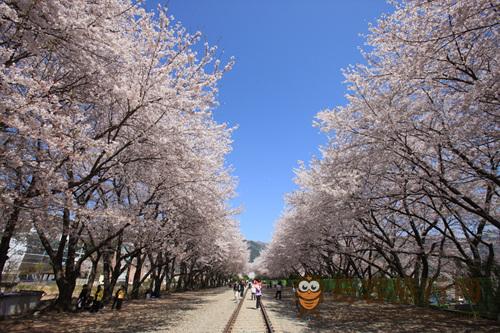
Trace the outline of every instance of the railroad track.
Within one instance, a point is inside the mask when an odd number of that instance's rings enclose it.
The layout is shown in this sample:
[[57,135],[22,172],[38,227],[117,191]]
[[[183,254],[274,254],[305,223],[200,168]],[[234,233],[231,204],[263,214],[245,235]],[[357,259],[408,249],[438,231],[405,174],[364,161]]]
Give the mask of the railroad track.
[[[275,333],[264,305],[261,297],[261,306],[259,311],[261,316],[257,318],[252,318],[251,315],[255,316],[255,312],[256,310],[247,306],[244,308],[242,307],[246,303],[248,306],[249,302],[255,302],[247,299],[247,295],[248,289],[246,289],[243,298],[239,303],[233,312],[229,320],[224,329],[223,333],[250,332]],[[241,318],[240,314],[243,309],[243,312],[247,312],[245,318]],[[251,321],[248,320],[250,316]],[[262,318],[262,321],[258,320]]]
[[263,315],[267,331],[267,333],[274,333],[274,330],[272,326],[271,322],[267,313],[265,309],[265,307],[261,298],[261,305],[260,307],[262,315]]

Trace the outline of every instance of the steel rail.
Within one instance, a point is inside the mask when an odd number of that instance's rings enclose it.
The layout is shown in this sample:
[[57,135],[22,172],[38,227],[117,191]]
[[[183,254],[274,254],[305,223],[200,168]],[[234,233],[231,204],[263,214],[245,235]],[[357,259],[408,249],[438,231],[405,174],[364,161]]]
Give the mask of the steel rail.
[[[229,320],[224,329],[223,333],[231,333],[235,324],[243,303],[243,302],[246,298],[247,293],[248,291],[248,287],[245,291],[243,298],[241,300],[238,305],[233,312]],[[272,325],[268,315],[263,304],[262,300],[261,298],[260,307],[261,313],[263,317],[265,323],[266,329],[266,333],[273,333],[275,332]]]
[[274,330],[268,315],[263,304],[262,300],[261,299],[260,306],[261,312],[264,318],[265,323],[267,331],[267,333],[274,333]]
[[244,293],[244,294],[243,298],[239,301],[239,303],[233,312],[230,318],[223,331],[223,333],[231,333],[237,318],[242,306],[244,300],[247,294],[248,290],[248,288],[247,288]]

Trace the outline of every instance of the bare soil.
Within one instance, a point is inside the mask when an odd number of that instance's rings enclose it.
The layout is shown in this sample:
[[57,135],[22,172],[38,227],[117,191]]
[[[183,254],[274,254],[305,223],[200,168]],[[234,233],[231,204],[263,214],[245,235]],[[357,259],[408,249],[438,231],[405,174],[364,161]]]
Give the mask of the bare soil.
[[[349,302],[336,300],[332,297],[325,296],[322,302],[314,312],[299,314],[295,304],[295,299],[292,295],[290,290],[286,289],[283,294],[283,299],[279,301],[274,301],[268,306],[284,320],[296,319],[307,327],[298,332],[326,332],[330,333],[341,332],[399,332],[403,333],[410,332],[471,332],[500,332],[500,322],[484,319],[462,314],[458,314],[440,310],[418,307],[410,305],[392,304],[353,300]],[[269,288],[268,297],[273,293]]]

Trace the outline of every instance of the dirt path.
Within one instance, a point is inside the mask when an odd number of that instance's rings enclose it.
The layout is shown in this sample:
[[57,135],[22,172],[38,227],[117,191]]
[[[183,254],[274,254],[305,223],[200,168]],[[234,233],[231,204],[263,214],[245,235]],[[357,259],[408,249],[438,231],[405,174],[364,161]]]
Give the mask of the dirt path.
[[[37,333],[87,333],[92,332],[107,333],[116,332],[125,333],[152,332],[156,331],[165,332],[180,332],[184,333],[197,332],[214,332],[207,326],[207,330],[203,330],[204,325],[209,325],[201,315],[200,309],[206,312],[206,316],[213,316],[217,311],[221,322],[227,313],[227,321],[235,306],[232,300],[232,293],[228,287],[201,291],[196,291],[170,294],[159,299],[141,300],[125,302],[121,311],[111,310],[109,305],[96,314],[87,312],[75,313],[48,313],[40,316],[27,319],[9,320],[0,321],[0,333],[19,333],[24,332]],[[185,329],[186,325],[190,327],[197,327],[201,330]],[[206,310],[212,308],[212,313]],[[191,319],[189,323],[185,322],[187,319]],[[213,307],[214,301],[218,305]],[[179,330],[172,329],[179,326]],[[220,307],[226,304],[225,308]]]
[[251,299],[251,293],[247,293],[246,297],[241,301],[243,302],[232,331],[234,333],[259,333],[266,332],[266,328],[264,319],[262,315],[261,310],[256,308],[256,301]]
[[197,297],[192,298],[189,311],[184,311],[178,315],[177,319],[169,324],[147,332],[148,333],[158,332],[165,333],[203,333],[222,332],[237,304],[234,300],[232,289],[226,288],[216,289],[216,293],[200,295],[196,294]]

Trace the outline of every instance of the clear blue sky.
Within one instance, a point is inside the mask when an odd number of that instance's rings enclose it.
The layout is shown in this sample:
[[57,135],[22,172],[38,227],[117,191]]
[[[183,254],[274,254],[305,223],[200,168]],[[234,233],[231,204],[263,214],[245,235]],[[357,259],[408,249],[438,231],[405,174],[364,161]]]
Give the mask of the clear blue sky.
[[345,87],[342,83],[341,69],[363,61],[358,49],[365,42],[360,35],[368,32],[368,22],[375,22],[377,17],[393,9],[382,0],[163,0],[150,0],[146,2],[146,8],[155,8],[158,2],[168,6],[170,14],[183,23],[189,32],[201,31],[208,42],[223,51],[222,60],[233,56],[237,59],[234,69],[224,77],[220,86],[219,106],[214,112],[214,116],[218,121],[240,126],[234,134],[233,151],[227,161],[236,169],[234,173],[239,179],[238,196],[232,204],[244,207],[244,212],[238,216],[243,234],[247,239],[266,241],[271,240],[274,224],[284,208],[283,195],[294,189],[293,172],[298,160],[309,161],[313,155],[319,155],[318,146],[326,142],[326,137],[311,125],[315,114],[322,109],[344,104]]

